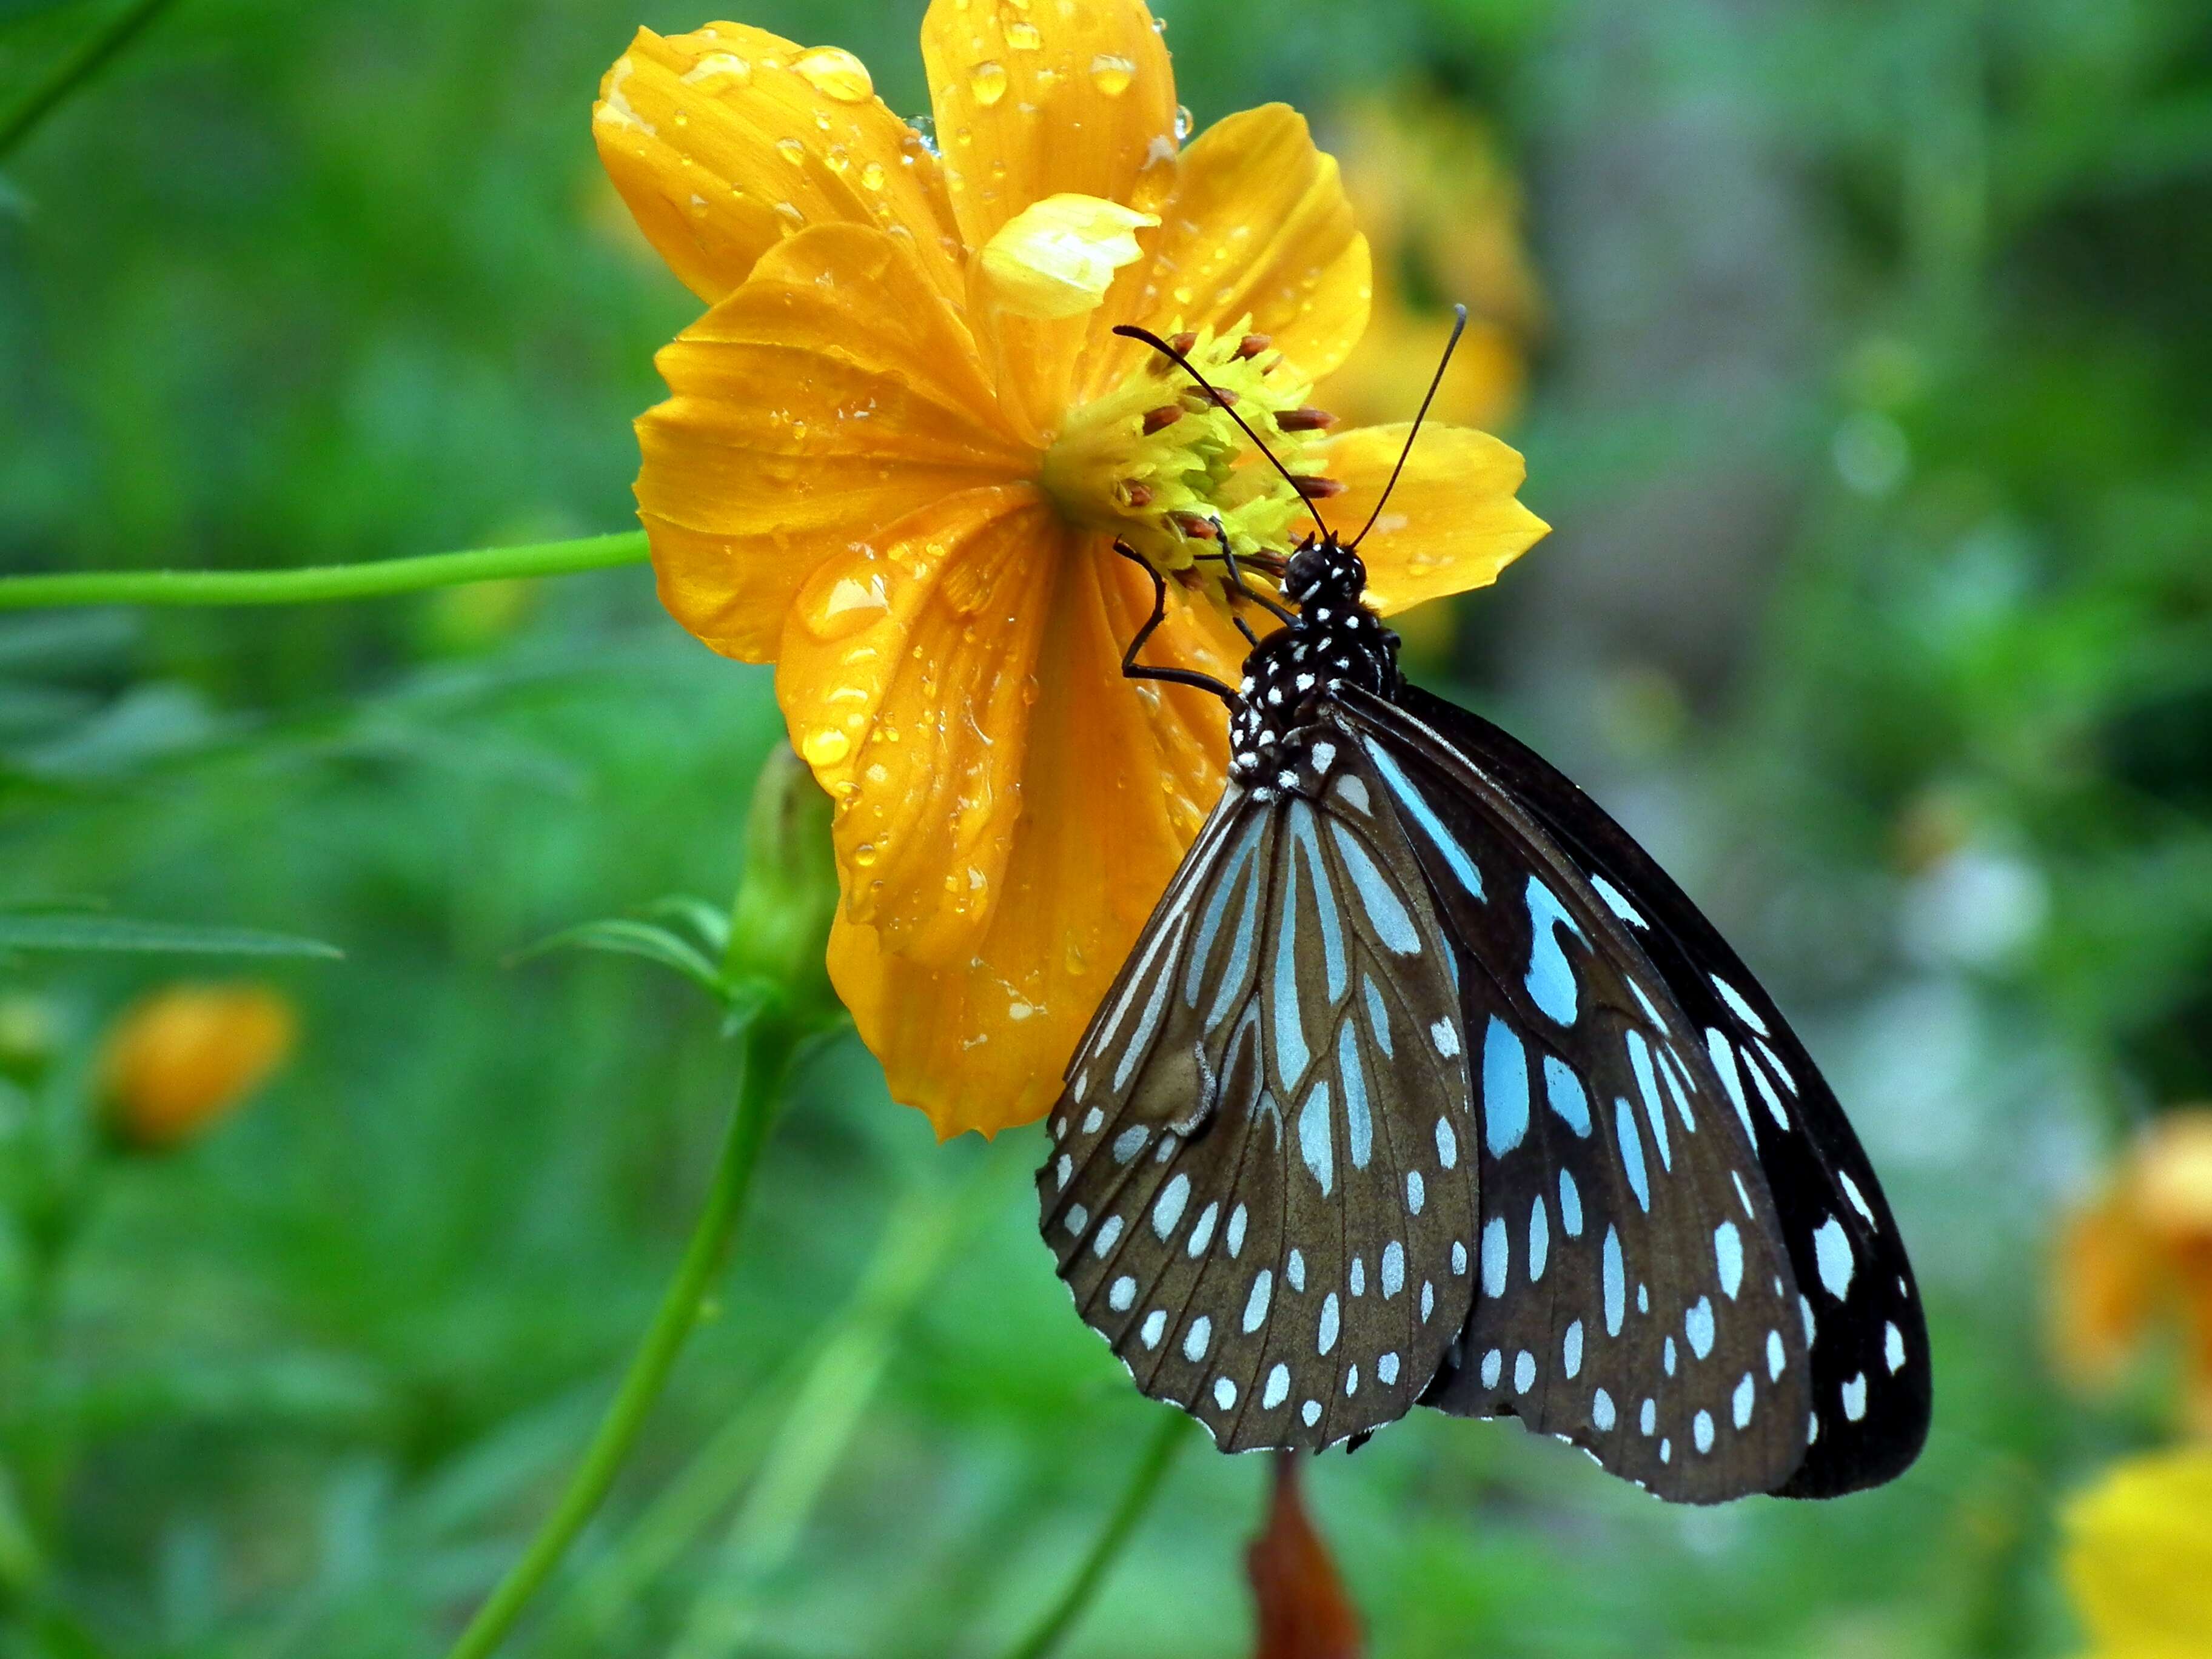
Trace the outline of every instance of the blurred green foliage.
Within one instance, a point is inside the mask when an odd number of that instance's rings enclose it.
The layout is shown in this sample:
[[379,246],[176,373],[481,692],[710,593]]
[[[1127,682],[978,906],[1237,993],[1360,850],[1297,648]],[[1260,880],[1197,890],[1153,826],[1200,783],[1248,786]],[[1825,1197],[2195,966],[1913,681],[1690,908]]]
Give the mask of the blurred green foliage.
[[[1860,1122],[1924,1270],[1940,1365],[1936,1435],[1905,1481],[1843,1504],[1668,1510],[1509,1426],[1410,1421],[1312,1483],[1380,1655],[2045,1655],[2071,1640],[2048,1566],[2051,1504],[2108,1455],[2168,1430],[2156,1376],[2116,1404],[2069,1397],[2049,1378],[2039,1340],[2051,1219],[2145,1114],[2212,1092],[2212,22],[2197,0],[1384,1],[1163,8],[1198,119],[1279,96],[1326,117],[1352,94],[1420,84],[1483,112],[1523,176],[1553,319],[1522,428],[1534,503],[1562,532],[1468,610],[1455,682],[1580,773],[1683,872],[1793,1010]],[[345,958],[259,963],[305,1009],[302,1057],[258,1108],[179,1158],[70,1176],[70,1246],[58,1265],[22,1224],[0,1257],[0,1423],[9,1458],[0,1571],[12,1651],[160,1656],[434,1654],[529,1534],[683,1245],[732,1081],[716,1008],[676,975],[629,957],[517,954],[557,931],[685,893],[727,904],[750,781],[780,732],[766,673],[714,659],[662,617],[640,571],[354,606],[245,613],[74,613],[0,621],[0,904],[329,939]],[[323,563],[623,527],[653,353],[696,309],[627,228],[591,152],[589,96],[633,27],[705,21],[667,5],[181,1],[34,131],[0,173],[0,568]],[[1069,1313],[1031,1228],[1029,1137],[939,1148],[849,1042],[805,1073],[717,1320],[696,1341],[638,1460],[515,1653],[988,1654],[1046,1605],[1138,1458],[1153,1416]],[[1257,1464],[1188,1456],[1070,1654],[1234,1654],[1245,1638],[1239,1549],[1259,1513]],[[0,997],[38,1042],[0,1067],[0,1152],[19,1219],[44,1212],[104,1020],[174,962],[19,950],[0,956]],[[772,0],[745,20],[860,52],[894,107],[923,109],[915,4]],[[0,3],[0,111],[125,8],[113,0]],[[1577,595],[1574,569],[1637,574],[1654,611],[1632,651]],[[1697,647],[1668,594],[1723,596]],[[1722,370],[1676,374],[1654,341]]]

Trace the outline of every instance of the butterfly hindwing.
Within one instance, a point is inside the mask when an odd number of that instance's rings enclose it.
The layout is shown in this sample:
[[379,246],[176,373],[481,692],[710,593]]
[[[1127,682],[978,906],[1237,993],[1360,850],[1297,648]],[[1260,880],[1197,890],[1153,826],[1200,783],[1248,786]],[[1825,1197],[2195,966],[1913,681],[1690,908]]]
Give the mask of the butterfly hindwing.
[[1044,1227],[1080,1312],[1114,1346],[1143,1391],[1193,1411],[1226,1449],[1328,1446],[1401,1416],[1433,1376],[1468,1313],[1473,1278],[1474,1113],[1465,1074],[1426,1033],[1437,1018],[1456,1018],[1448,947],[1409,850],[1373,808],[1380,783],[1350,760],[1310,799],[1259,803],[1232,789],[1206,828],[1077,1051],[1052,1121],[1055,1148],[1038,1178]]
[[[1641,848],[1575,786],[1501,731],[1440,700],[1408,690],[1397,705],[1353,696],[1369,738],[1397,761],[1407,787],[1472,860],[1504,866],[1490,903],[1454,903],[1455,874],[1432,845],[1426,860],[1455,935],[1486,964],[1498,1017],[1528,1045],[1570,1068],[1589,1097],[1596,1152],[1607,1153],[1600,1102],[1616,1115],[1608,1224],[1620,1224],[1628,1364],[1645,1380],[1635,1397],[1551,1422],[1546,1399],[1531,1421],[1585,1443],[1604,1462],[1668,1496],[1708,1499],[1754,1490],[1826,1497],[1888,1479],[1911,1462],[1924,1437],[1929,1402],[1925,1333],[1902,1243],[1865,1157],[1835,1100],[1780,1013],[1712,927]],[[1447,1408],[1526,1410],[1516,1396],[1480,1384],[1493,1346],[1510,1369],[1520,1351],[1491,1340],[1492,1309],[1480,1299],[1457,1374],[1437,1390]],[[1548,1335],[1561,1343],[1576,1305],[1610,1308],[1610,1246],[1601,1246],[1595,1300],[1575,1304],[1563,1279]],[[1513,1204],[1518,1152],[1483,1171],[1485,1223]],[[1577,1180],[1578,1137],[1534,1111],[1553,1143],[1541,1152]],[[1644,1398],[1668,1459],[1650,1469]],[[1670,1403],[1690,1413],[1688,1438],[1666,1431]],[[1620,1102],[1644,1108],[1634,1131],[1619,1126]],[[1507,1297],[1533,1331],[1534,1297]],[[1635,1327],[1647,1294],[1654,1322],[1636,1346]],[[1717,1271],[1737,1292],[1713,1296],[1706,1287]],[[1664,1105],[1678,1109],[1663,1144]],[[1581,1002],[1562,1026],[1569,991]],[[1724,1408],[1708,1396],[1726,1383]]]

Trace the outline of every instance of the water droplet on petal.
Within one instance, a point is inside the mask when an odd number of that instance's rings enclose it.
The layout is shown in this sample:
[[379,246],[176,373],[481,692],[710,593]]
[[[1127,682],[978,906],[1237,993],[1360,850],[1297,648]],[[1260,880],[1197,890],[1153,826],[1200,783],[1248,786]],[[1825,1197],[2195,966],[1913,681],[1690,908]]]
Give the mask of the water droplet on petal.
[[872,191],[879,191],[884,188],[886,181],[885,169],[879,164],[872,161],[864,166],[860,174],[860,179],[865,188]]
[[847,172],[850,165],[849,152],[842,145],[831,146],[825,158],[826,164],[833,173],[842,175]]
[[734,89],[749,83],[752,74],[751,65],[746,59],[730,53],[716,52],[704,55],[680,77],[685,83],[696,84],[713,91]]
[[1018,21],[1006,24],[1004,33],[1009,45],[1018,51],[1035,51],[1040,49],[1042,37],[1036,26],[1024,21]]
[[1091,77],[1100,92],[1108,97],[1118,97],[1133,83],[1136,66],[1132,59],[1118,54],[1101,53],[1093,58],[1090,65]]
[[840,102],[858,103],[872,97],[874,90],[869,73],[860,60],[849,52],[836,47],[818,47],[804,53],[794,62],[793,68],[825,96]]
[[985,59],[974,65],[969,73],[970,91],[978,104],[987,107],[994,105],[1003,98],[1008,88],[1008,76],[1003,64],[995,60]]
[[854,863],[862,868],[871,867],[878,861],[878,849],[873,842],[863,842],[855,848],[852,855]]
[[833,765],[844,759],[850,752],[850,740],[843,732],[834,728],[820,728],[808,734],[802,741],[800,747],[801,753],[810,764],[817,766]]
[[799,165],[803,163],[805,153],[804,145],[796,138],[787,137],[776,141],[775,147],[780,154],[793,165]]

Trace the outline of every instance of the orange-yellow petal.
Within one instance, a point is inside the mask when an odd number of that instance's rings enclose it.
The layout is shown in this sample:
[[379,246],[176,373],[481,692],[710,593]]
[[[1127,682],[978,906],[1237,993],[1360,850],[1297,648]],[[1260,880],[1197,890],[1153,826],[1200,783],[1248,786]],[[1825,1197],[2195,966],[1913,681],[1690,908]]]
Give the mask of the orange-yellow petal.
[[637,422],[644,462],[636,489],[665,605],[688,629],[724,653],[760,661],[774,655],[793,599],[819,564],[940,498],[1034,473],[1036,457],[1005,432],[967,330],[934,290],[906,240],[858,226],[828,226],[804,233],[764,254],[750,279],[665,349],[656,361],[673,394]]
[[1038,647],[1054,572],[1072,538],[1033,485],[1008,484],[945,497],[819,566],[797,599],[778,662],[777,689],[795,746],[836,800],[835,836],[847,920],[874,927],[884,948],[920,963],[965,963],[1000,898],[1007,858],[1022,815],[1022,781],[1030,708],[1040,693]]
[[1176,92],[1167,51],[1142,0],[1051,0],[1038,5],[980,0],[933,0],[921,27],[921,45],[951,205],[969,247],[981,247],[1005,222],[1046,197],[1072,192],[1145,209],[1139,181],[1150,169],[1164,180],[1176,150]]
[[2094,1659],[2202,1659],[2212,1626],[2212,1449],[2191,1449],[2141,1455],[2115,1465],[2097,1485],[2072,1500],[2064,1511],[2063,1574],[2088,1635]]
[[[1023,6],[986,0],[933,0],[922,27],[921,41],[952,210],[970,248],[981,250],[1005,223],[1044,198],[1073,193],[1150,212],[1172,185],[1176,144],[1175,88],[1166,49],[1142,0],[1096,0]],[[1006,400],[1035,439],[1048,437],[1066,405],[1077,362],[1092,324],[1088,315],[1048,322],[1002,312],[979,283],[971,305],[975,326]]]
[[704,300],[717,301],[744,281],[763,252],[807,226],[842,222],[893,228],[912,239],[923,269],[939,294],[959,295],[963,255],[937,163],[918,136],[877,98],[860,60],[836,48],[807,49],[761,29],[722,21],[687,34],[664,38],[643,29],[605,76],[593,114],[593,131],[606,170],[649,240],[682,280]]
[[[841,917],[830,942],[830,975],[865,1040],[883,1062],[894,1098],[925,1109],[943,1136],[975,1128],[988,1133],[1037,1118],[1057,1096],[1066,1060],[1218,791],[1226,755],[1222,712],[1211,696],[1179,687],[1126,684],[1118,669],[1122,646],[1149,609],[1150,591],[1140,574],[1096,547],[1058,565],[1039,658],[1040,696],[1031,713],[1021,789],[1021,816],[1000,901],[967,961],[939,969],[891,953],[876,932]],[[1156,658],[1234,673],[1235,657],[1206,608],[1176,590],[1171,596],[1173,645]]]
[[[1164,223],[1152,245],[1152,258],[1124,272],[1099,319],[1100,331],[1117,321],[1139,320],[1159,333],[1176,326],[1229,330],[1249,314],[1254,331],[1268,335],[1301,376],[1317,380],[1344,361],[1366,326],[1371,289],[1370,249],[1356,227],[1335,160],[1315,149],[1304,117],[1278,103],[1231,115],[1210,128],[1182,154],[1173,197],[1159,210]],[[1085,387],[1091,395],[1129,371],[1143,356],[1140,344],[1095,336]]]
[[[1358,551],[1369,574],[1368,601],[1385,615],[1429,599],[1489,585],[1503,569],[1549,529],[1516,499],[1526,467],[1519,453],[1487,434],[1466,428],[1425,424],[1401,475]],[[1376,505],[1406,442],[1409,427],[1403,424],[1354,429],[1333,438],[1326,447],[1327,471],[1348,487],[1327,508],[1331,523],[1346,538],[1356,535]]]

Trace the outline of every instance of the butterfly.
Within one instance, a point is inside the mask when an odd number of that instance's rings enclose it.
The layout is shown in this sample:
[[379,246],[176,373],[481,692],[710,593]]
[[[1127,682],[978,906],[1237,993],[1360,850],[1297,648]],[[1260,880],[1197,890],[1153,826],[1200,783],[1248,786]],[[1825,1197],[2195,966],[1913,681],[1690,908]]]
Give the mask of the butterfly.
[[1042,1231],[1082,1317],[1109,1343],[1143,1392],[1195,1415],[1224,1451],[1354,1445],[1420,1404],[1462,1417],[1517,1417],[1666,1500],[1706,1504],[1754,1493],[1826,1498],[1889,1480],[1917,1456],[1931,1415],[1930,1358],[1920,1301],[1897,1224],[1841,1107],[1778,1008],[1707,919],[1628,833],[1558,770],[1493,724],[1404,682],[1393,636],[1364,602],[1364,567],[1315,513],[1318,530],[1270,571],[1294,611],[1248,588],[1284,625],[1253,646],[1237,688],[1135,659],[1164,612],[1164,584],[1122,665],[1129,675],[1205,685],[1229,705],[1229,781],[1067,1065],[1038,1182]]

